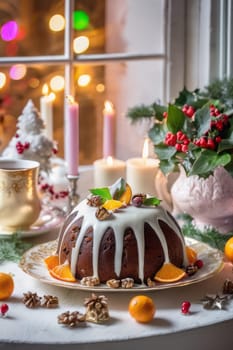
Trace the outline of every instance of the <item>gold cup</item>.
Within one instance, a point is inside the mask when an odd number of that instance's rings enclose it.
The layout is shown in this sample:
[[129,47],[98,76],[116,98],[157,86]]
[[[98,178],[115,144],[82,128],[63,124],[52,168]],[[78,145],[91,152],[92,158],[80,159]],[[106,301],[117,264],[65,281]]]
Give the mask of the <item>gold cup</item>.
[[37,190],[37,186],[39,167],[39,163],[35,161],[14,159],[4,159],[0,159],[0,235],[2,230],[10,233],[29,229],[32,224],[36,221],[39,216],[41,209],[41,204]]

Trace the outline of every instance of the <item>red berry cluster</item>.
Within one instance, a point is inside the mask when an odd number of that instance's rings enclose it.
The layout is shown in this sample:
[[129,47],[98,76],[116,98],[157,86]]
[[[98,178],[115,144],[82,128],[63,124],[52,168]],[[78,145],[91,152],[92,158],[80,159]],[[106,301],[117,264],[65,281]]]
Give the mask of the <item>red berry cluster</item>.
[[186,134],[185,134],[181,131],[179,131],[175,134],[174,134],[170,132],[167,133],[164,141],[166,145],[175,147],[177,151],[186,153],[188,150],[188,146],[190,142],[190,141]]
[[30,147],[30,143],[29,142],[25,142],[24,144],[19,141],[16,143],[16,145],[17,153],[20,154],[21,154],[27,149]]
[[41,192],[49,194],[51,200],[62,198],[66,198],[68,195],[68,191],[63,191],[55,192],[54,187],[53,185],[50,185],[46,183],[47,184],[41,184],[40,186],[40,190]]
[[183,112],[187,117],[192,118],[195,112],[195,111],[194,107],[189,105],[185,104],[182,109]]
[[210,149],[215,150],[220,142],[221,142],[222,138],[220,134],[229,123],[229,118],[227,115],[223,114],[213,105],[211,105],[210,108],[210,114],[212,118],[210,125],[210,128],[205,135],[198,139],[194,141],[194,144],[202,148],[206,148]]

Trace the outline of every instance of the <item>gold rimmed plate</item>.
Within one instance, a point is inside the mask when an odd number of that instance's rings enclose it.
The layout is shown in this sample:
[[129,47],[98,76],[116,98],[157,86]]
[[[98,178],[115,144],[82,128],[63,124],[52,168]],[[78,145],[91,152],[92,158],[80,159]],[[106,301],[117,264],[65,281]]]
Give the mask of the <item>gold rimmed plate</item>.
[[90,287],[84,286],[77,282],[73,283],[55,279],[49,273],[45,265],[44,260],[46,257],[52,254],[56,251],[57,243],[56,241],[52,241],[35,246],[26,252],[23,256],[19,264],[20,268],[26,273],[32,277],[40,281],[52,285],[72,289],[100,292],[123,292],[146,291],[161,290],[176,287],[184,286],[203,281],[213,276],[223,268],[223,254],[218,250],[209,246],[206,243],[200,242],[190,238],[186,238],[187,244],[195,249],[198,255],[198,258],[202,260],[204,264],[202,268],[197,271],[197,273],[192,276],[187,277],[179,281],[172,283],[158,283],[153,287],[148,287],[145,285],[136,285],[132,288],[129,289],[121,288],[114,289],[102,284],[98,286]]
[[4,230],[4,228],[0,228],[0,236],[5,236],[10,235],[16,232],[18,236],[26,238],[28,237],[32,237],[43,234],[47,233],[52,230],[60,227],[64,221],[65,216],[61,209],[54,207],[46,208],[48,207],[43,207],[41,211],[40,215],[36,222],[33,224],[27,229],[20,230],[20,229],[16,231],[15,229],[9,230]]

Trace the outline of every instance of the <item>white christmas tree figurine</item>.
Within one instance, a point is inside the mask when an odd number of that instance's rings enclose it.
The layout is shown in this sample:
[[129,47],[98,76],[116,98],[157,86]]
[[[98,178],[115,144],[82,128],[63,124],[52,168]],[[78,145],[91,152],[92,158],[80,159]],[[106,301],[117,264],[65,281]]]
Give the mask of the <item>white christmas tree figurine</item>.
[[40,115],[32,100],[29,100],[24,108],[22,114],[18,118],[17,126],[17,130],[15,136],[11,140],[7,148],[3,152],[2,156],[5,157],[34,160],[40,162],[40,171],[44,171],[48,174],[51,168],[51,158],[56,152],[56,148],[53,141],[47,138],[43,132],[44,126],[43,120],[40,117]]

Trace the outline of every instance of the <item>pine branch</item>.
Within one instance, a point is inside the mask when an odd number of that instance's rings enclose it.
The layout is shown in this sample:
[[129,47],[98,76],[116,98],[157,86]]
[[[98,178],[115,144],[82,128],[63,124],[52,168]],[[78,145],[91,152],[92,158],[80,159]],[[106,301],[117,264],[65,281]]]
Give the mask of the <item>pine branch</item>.
[[10,236],[0,238],[0,263],[6,261],[11,261],[18,262],[22,256],[23,253],[32,246],[32,244],[25,242],[21,239],[17,233]]
[[180,215],[179,217],[183,222],[182,231],[184,235],[184,236],[192,238],[202,242],[206,243],[212,247],[220,250],[223,251],[226,242],[233,234],[233,233],[225,234],[221,234],[216,230],[212,228],[208,228],[204,230],[201,230],[196,227],[192,224],[192,218],[186,215]]
[[131,119],[131,123],[135,123],[139,121],[144,118],[151,118],[155,116],[155,112],[152,106],[150,105],[147,106],[143,104],[142,105],[133,107],[128,109],[127,114],[126,116]]

